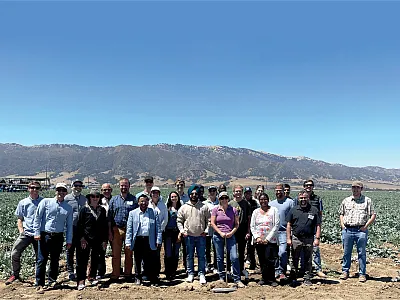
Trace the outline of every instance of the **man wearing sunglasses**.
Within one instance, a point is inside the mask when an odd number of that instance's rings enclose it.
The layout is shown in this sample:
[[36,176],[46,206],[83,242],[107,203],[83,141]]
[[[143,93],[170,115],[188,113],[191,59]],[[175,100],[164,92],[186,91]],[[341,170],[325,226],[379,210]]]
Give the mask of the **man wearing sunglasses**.
[[82,180],[75,179],[71,185],[71,193],[66,196],[64,201],[72,207],[73,211],[73,235],[72,244],[70,248],[66,250],[67,264],[67,270],[69,274],[69,280],[75,280],[76,276],[74,270],[74,256],[76,247],[79,242],[77,239],[77,233],[78,227],[77,229],[78,218],[79,212],[82,207],[86,205],[86,201],[87,201],[86,197],[81,194],[82,190],[84,186]]
[[37,293],[41,294],[45,293],[43,289],[45,284],[46,265],[50,255],[50,268],[48,274],[48,287],[53,286],[56,282],[59,272],[59,260],[63,248],[64,238],[64,231],[66,227],[66,243],[67,249],[71,247],[72,240],[73,220],[73,214],[72,207],[64,201],[68,191],[66,183],[57,183],[56,188],[56,196],[53,198],[44,198],[39,204],[35,214],[33,225],[34,239],[38,241],[38,256],[36,268],[36,279]]
[[13,246],[11,254],[11,260],[12,274],[5,284],[8,285],[19,279],[21,264],[21,256],[23,252],[28,246],[32,244],[37,259],[38,242],[34,238],[33,225],[33,221],[38,205],[43,198],[39,194],[41,187],[40,183],[36,181],[32,181],[28,185],[29,196],[18,203],[15,213],[17,217],[17,226],[19,231],[19,235]]

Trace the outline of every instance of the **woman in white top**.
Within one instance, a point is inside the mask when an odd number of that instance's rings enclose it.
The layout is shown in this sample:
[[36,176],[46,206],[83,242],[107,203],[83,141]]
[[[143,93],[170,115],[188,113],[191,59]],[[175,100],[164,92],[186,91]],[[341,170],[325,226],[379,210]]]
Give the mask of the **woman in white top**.
[[274,287],[278,285],[275,280],[275,264],[278,254],[277,234],[280,222],[279,216],[277,208],[269,206],[269,196],[265,193],[259,194],[260,208],[255,209],[251,218],[251,225],[250,225],[252,234],[260,264],[262,273],[262,280],[258,281],[260,285],[269,284]]

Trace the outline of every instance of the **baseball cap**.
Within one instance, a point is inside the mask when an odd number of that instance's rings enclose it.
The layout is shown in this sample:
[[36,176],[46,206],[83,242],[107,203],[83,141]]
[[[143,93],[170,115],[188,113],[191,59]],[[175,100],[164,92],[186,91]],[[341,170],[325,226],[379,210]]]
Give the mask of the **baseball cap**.
[[360,181],[355,181],[352,183],[352,187],[356,187],[355,186],[363,188],[363,183]]
[[151,188],[151,192],[155,191],[159,191],[160,193],[160,188],[156,186],[154,186]]
[[61,188],[64,189],[68,189],[66,184],[64,183],[57,183],[56,186],[56,190]]
[[244,193],[248,192],[252,192],[252,191],[251,187],[245,187],[244,192]]
[[219,193],[218,198],[219,199],[224,196],[228,197],[229,199],[229,196],[227,192],[224,191]]
[[146,181],[150,181],[153,182],[154,180],[155,179],[151,176],[146,176],[144,179],[145,183]]
[[214,185],[212,185],[208,187],[208,190],[214,189],[217,190],[217,187]]

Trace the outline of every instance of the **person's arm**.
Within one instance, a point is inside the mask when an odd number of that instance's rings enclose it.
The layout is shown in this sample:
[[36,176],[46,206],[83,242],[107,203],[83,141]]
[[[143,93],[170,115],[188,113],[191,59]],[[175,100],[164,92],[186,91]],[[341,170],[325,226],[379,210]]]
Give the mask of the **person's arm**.
[[235,225],[233,229],[227,234],[226,235],[227,238],[229,238],[233,236],[237,230],[238,229],[240,220],[239,219],[239,215],[237,214],[235,214]]
[[[247,229],[247,233],[245,237],[246,240],[249,240],[251,235],[250,234],[250,228],[251,218],[251,214],[249,213],[247,217],[248,218],[247,223],[248,227]],[[248,204],[248,212],[252,211],[251,210],[250,204]]]
[[321,233],[321,224],[317,224],[316,226],[316,230],[315,239],[313,245],[315,246],[319,246]]
[[163,204],[163,210],[159,212],[162,213],[163,217],[163,219],[161,225],[161,232],[164,232],[166,227],[168,223],[168,210],[165,204],[163,202],[162,206]]
[[340,215],[340,225],[343,231],[344,228],[345,230],[344,217],[343,215]]
[[133,233],[133,212],[132,210],[129,214],[128,219],[126,226],[126,231],[125,244],[125,248],[130,249],[131,249],[131,244]]
[[17,227],[20,234],[24,232],[23,223],[23,219],[22,219],[19,217],[18,216],[17,223]]
[[160,248],[162,244],[162,233],[161,226],[158,213],[154,210],[155,218],[156,236],[156,244],[157,248]]
[[35,240],[40,240],[40,234],[42,218],[45,210],[45,201],[42,200],[39,204],[37,209],[35,215],[33,223],[34,237]]
[[185,233],[184,226],[185,218],[183,210],[184,206],[183,206],[178,210],[177,221],[177,226],[179,230],[180,233],[185,237],[188,235]]
[[343,200],[339,208],[339,215],[340,221],[340,225],[343,231],[344,228],[345,229],[344,219],[345,209],[344,204],[344,200]]
[[269,243],[270,241],[277,233],[279,229],[280,223],[280,219],[279,214],[277,209],[272,210],[274,211],[273,218],[274,222],[273,226],[270,231],[266,238],[266,239]]
[[211,225],[215,232],[219,234],[222,237],[224,237],[224,232],[223,234],[217,226],[216,223],[216,217],[215,215],[211,215]]
[[111,198],[109,203],[109,207],[107,215],[108,227],[108,238],[111,243],[113,240],[113,225],[114,207],[114,202],[113,198]]
[[292,245],[291,232],[291,223],[289,222],[287,222],[286,231],[287,245],[291,246]]
[[73,214],[72,209],[71,209],[67,217],[66,232],[66,244],[68,250],[70,248],[72,244],[73,228]]
[[258,231],[256,227],[256,219],[259,212],[259,210],[257,209],[253,211],[251,218],[250,225],[250,229],[254,239],[257,242],[255,243],[259,243],[261,241],[259,232]]
[[83,249],[85,249],[87,245],[87,241],[85,237],[85,211],[86,211],[85,207],[82,207],[79,212],[78,216],[77,225],[77,239],[80,241],[82,250]]
[[366,226],[361,227],[360,230],[362,231],[366,231],[369,225],[373,223],[374,222],[376,218],[376,214],[375,213],[371,215],[369,219],[365,225]]

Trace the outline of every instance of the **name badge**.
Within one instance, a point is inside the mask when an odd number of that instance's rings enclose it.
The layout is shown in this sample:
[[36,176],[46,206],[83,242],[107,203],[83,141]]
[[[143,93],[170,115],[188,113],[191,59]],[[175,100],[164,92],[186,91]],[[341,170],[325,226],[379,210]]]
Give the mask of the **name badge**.
[[155,220],[154,219],[150,219],[149,221],[151,224],[155,223]]
[[308,215],[308,218],[312,220],[314,219],[314,215]]
[[133,205],[133,201],[127,201],[127,203],[126,201],[127,205]]

